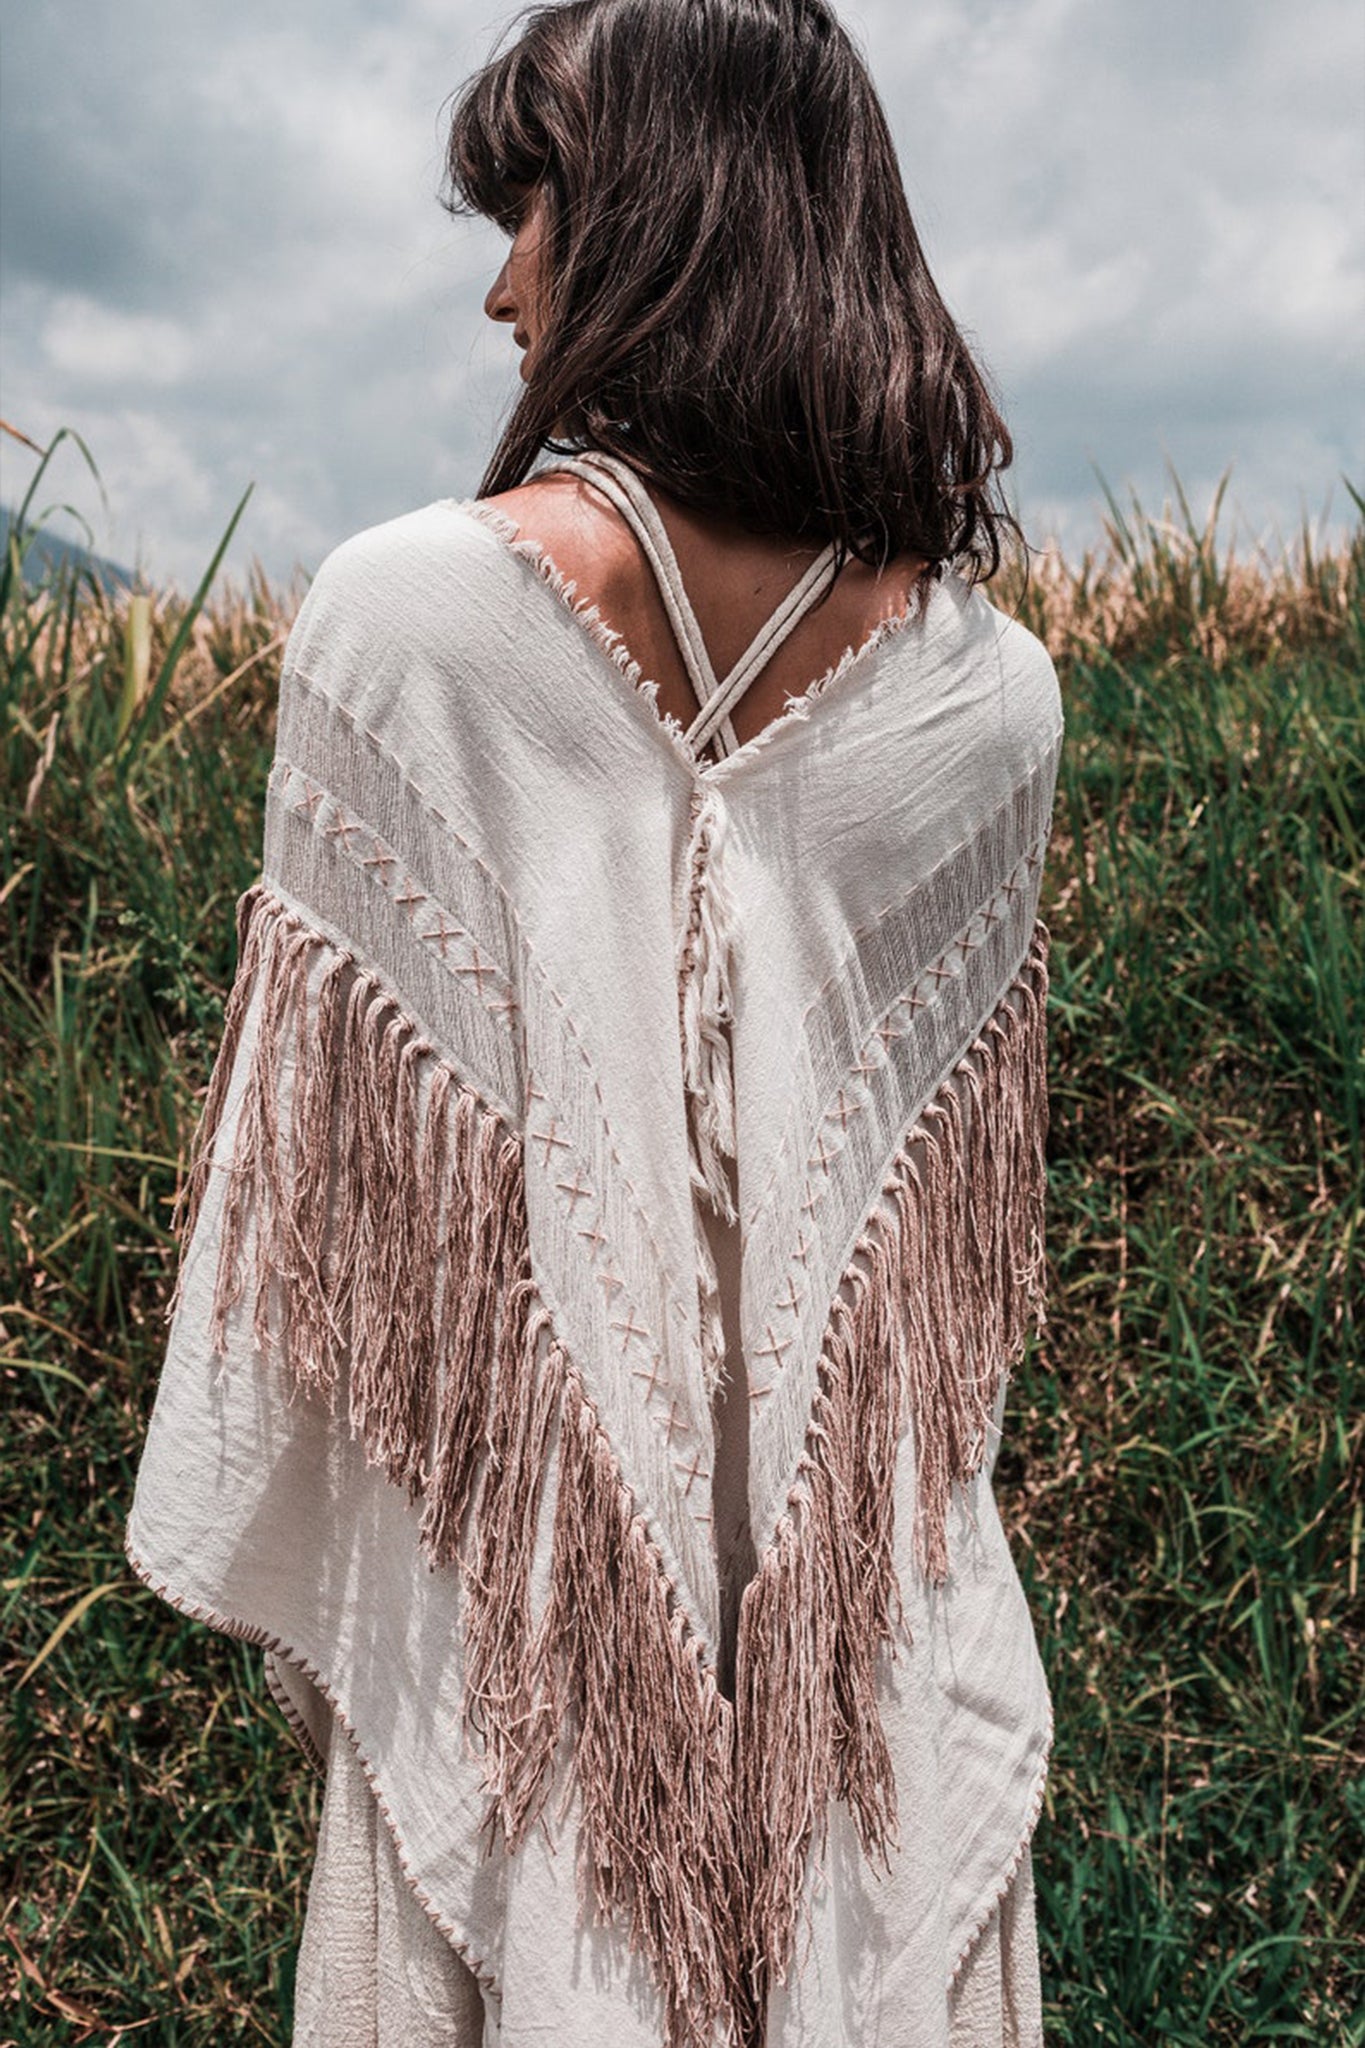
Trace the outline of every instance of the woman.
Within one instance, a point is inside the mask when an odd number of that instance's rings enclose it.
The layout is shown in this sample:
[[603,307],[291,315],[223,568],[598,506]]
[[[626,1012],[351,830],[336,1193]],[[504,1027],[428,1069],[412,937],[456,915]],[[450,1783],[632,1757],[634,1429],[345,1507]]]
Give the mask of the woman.
[[823,0],[575,0],[543,10],[463,94],[450,127],[452,206],[490,215],[514,235],[486,311],[515,330],[524,388],[476,501],[433,505],[352,539],[324,563],[290,636],[260,882],[242,900],[240,965],[189,1181],[175,1322],[127,1534],[135,1569],[179,1608],[265,1645],[272,1690],[327,1783],[297,1976],[296,2042],[782,2048],[994,2048],[1042,2040],[1030,1853],[1052,1732],[1049,1690],[990,1488],[1007,1381],[1041,1312],[1046,936],[1036,916],[1062,723],[1046,652],[976,587],[999,566],[1008,435],[923,263],[872,84]]

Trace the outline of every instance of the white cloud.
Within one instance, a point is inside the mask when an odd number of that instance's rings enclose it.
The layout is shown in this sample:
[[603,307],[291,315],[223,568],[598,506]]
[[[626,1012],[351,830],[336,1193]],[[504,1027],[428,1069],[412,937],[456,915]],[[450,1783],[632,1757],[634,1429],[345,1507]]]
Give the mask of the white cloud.
[[156,316],[128,314],[78,294],[63,293],[52,298],[44,319],[42,347],[47,367],[59,377],[69,378],[76,387],[119,385],[128,387],[173,385],[182,379],[193,357],[190,338],[182,323]]

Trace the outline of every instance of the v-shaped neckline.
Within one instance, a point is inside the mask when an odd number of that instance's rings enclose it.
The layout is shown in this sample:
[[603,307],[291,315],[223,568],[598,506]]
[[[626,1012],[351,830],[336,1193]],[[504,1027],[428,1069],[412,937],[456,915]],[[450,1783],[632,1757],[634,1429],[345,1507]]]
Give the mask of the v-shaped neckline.
[[650,726],[657,731],[697,785],[723,782],[764,755],[777,740],[808,719],[812,705],[825,699],[837,687],[842,695],[854,673],[861,671],[881,648],[917,623],[926,628],[939,600],[958,579],[951,571],[931,583],[922,608],[913,602],[880,620],[857,646],[850,643],[838,659],[799,691],[787,693],[782,709],[730,753],[707,761],[694,750],[680,721],[657,703],[658,682],[648,679],[618,632],[607,626],[596,601],[579,595],[576,583],[561,572],[542,542],[524,534],[520,523],[485,499],[450,499],[443,502],[481,526],[505,553],[523,563],[555,602],[578,626],[585,641],[646,705]]
[[690,747],[699,758],[709,742],[717,741],[723,756],[737,751],[740,744],[731,716],[750,685],[827,591],[837,573],[837,549],[832,541],[823,547],[760,624],[747,645],[724,674],[718,675],[681,572],[674,543],[645,482],[629,464],[605,451],[593,449],[562,458],[539,475],[576,474],[607,499],[632,530],[653,577],[699,709],[684,730]]

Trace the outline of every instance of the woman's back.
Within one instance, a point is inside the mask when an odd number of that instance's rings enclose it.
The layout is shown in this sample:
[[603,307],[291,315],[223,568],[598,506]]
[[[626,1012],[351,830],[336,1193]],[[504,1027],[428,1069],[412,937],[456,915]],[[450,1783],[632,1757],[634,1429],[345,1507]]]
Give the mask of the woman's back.
[[[514,521],[525,538],[538,543],[580,596],[596,605],[648,677],[658,683],[658,706],[686,727],[697,712],[696,697],[655,580],[634,530],[587,480],[570,472],[552,472],[485,501]],[[655,486],[650,490],[670,540],[717,677],[727,673],[818,552],[818,545],[765,537],[678,503]],[[855,558],[845,562],[828,598],[804,617],[744,693],[730,719],[742,745],[780,714],[785,701],[834,668],[849,649],[859,647],[889,618],[898,617],[914,600],[924,562],[904,555],[877,572]]]

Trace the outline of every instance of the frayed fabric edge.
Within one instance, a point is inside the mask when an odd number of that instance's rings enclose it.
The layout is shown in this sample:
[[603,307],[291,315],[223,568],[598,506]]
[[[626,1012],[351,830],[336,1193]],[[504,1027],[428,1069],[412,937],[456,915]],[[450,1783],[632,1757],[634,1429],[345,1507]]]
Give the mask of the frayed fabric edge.
[[[348,1736],[393,1841],[396,1855],[406,1882],[426,1914],[497,2003],[502,2003],[502,1987],[493,1969],[461,1930],[443,1913],[412,1870],[403,1835],[387,1802],[357,1730],[342,1701],[324,1674],[289,1644],[269,1631],[190,1597],[157,1577],[136,1550],[130,1522],[124,1528],[123,1548],[132,1572],[143,1585],[177,1612],[231,1638],[242,1641],[286,1660],[315,1686]],[[306,1729],[301,1737],[296,1708],[282,1700],[270,1676],[267,1662],[267,1685],[310,1763],[321,1773],[326,1767]]]
[[634,692],[650,705],[655,718],[690,774],[696,775],[700,765],[686,737],[682,724],[658,703],[658,681],[646,677],[639,663],[632,657],[620,633],[608,625],[597,603],[579,594],[577,583],[558,568],[543,543],[525,535],[516,521],[483,500],[456,500],[457,509],[472,517],[496,536],[510,555],[524,564],[552,593],[600,651],[621,672]]
[[[658,704],[658,682],[645,677],[639,664],[630,656],[620,635],[605,623],[596,604],[578,595],[577,584],[556,567],[544,544],[524,535],[519,523],[489,501],[475,498],[443,501],[479,522],[504,543],[509,553],[525,562],[585,629],[592,640],[625,675],[637,694],[649,701],[672,747],[688,770],[698,780],[724,777],[729,755],[707,763],[693,749],[682,723]],[[762,757],[808,719],[820,698],[838,695],[844,683],[889,644],[913,628],[925,626],[934,595],[944,587],[941,578],[926,577],[916,584],[905,606],[882,617],[860,642],[850,642],[836,660],[801,688],[786,694],[781,710],[736,751],[745,766]]]
[[1000,1876],[994,1893],[979,1911],[948,1973],[947,1988],[950,1994],[956,1986],[991,1918],[1013,1883],[1025,1853],[1034,1837],[1043,1806],[1055,1735],[1055,1722],[1050,1697],[1047,1704],[1047,1718],[1038,1767],[1026,1806],[1021,1832],[1014,1849]]

